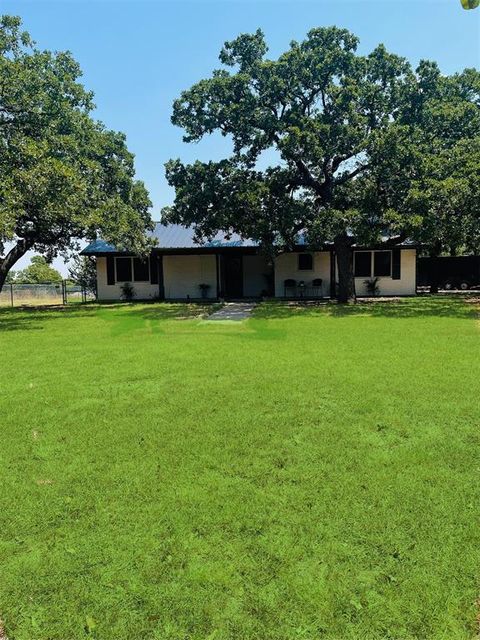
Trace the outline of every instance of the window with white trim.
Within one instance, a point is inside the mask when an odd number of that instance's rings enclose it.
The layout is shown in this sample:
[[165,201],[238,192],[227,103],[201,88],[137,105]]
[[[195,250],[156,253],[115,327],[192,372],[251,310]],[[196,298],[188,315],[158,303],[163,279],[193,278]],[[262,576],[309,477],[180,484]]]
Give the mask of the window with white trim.
[[367,278],[371,276],[372,270],[372,251],[354,251],[354,277],[363,277]]
[[354,251],[354,276],[357,277],[369,278],[373,275],[375,277],[391,277],[392,273],[392,250],[386,250],[384,251],[381,250],[377,251]]
[[130,257],[125,257],[116,257],[115,261],[116,265],[116,282],[150,282],[150,276],[149,261],[138,258]]

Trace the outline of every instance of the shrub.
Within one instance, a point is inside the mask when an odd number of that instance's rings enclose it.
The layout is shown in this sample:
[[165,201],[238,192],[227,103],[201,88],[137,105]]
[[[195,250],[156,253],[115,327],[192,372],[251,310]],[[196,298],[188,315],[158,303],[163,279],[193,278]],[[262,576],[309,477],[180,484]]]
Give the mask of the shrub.
[[202,283],[198,285],[201,292],[201,297],[203,298],[207,298],[208,294],[208,290],[210,289],[210,285],[205,283]]
[[134,288],[131,283],[127,282],[125,282],[121,287],[122,294],[121,295],[122,299],[126,301],[132,301],[136,294]]
[[380,292],[380,288],[378,285],[379,278],[375,276],[375,278],[368,279],[364,281],[367,291],[371,296],[375,296]]

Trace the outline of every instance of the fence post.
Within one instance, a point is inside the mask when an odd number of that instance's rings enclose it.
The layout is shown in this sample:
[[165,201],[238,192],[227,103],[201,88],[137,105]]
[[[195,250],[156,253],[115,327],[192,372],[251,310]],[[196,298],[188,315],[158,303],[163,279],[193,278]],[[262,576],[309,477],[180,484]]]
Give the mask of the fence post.
[[62,301],[63,305],[66,305],[67,302],[66,297],[66,285],[65,280],[62,280]]
[[14,305],[13,286],[13,283],[11,283],[10,286],[10,290],[11,306],[13,309]]

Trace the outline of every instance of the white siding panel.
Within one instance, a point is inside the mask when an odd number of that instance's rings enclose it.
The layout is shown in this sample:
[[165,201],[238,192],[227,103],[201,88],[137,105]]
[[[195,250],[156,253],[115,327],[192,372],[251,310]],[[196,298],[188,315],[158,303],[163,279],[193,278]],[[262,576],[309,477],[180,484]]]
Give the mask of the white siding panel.
[[216,260],[215,255],[165,255],[163,258],[163,263],[165,294],[165,299],[201,298],[201,292],[199,288],[199,284],[209,284],[208,297],[215,298],[217,294],[216,285]]
[[272,270],[265,256],[258,254],[260,255],[245,255],[243,258],[243,284],[244,296],[249,297],[260,297],[263,291],[268,290],[268,283],[266,275]]
[[314,279],[321,278],[323,282],[322,287],[323,296],[330,296],[330,252],[313,252],[313,271],[298,270],[298,253],[292,252],[280,254],[275,260],[275,297],[284,297],[284,281],[291,278],[297,282],[304,281],[308,287]]
[[[214,255],[168,255],[163,257],[165,294],[166,299],[199,298],[202,294],[197,286],[201,283],[209,284],[208,298],[216,298],[216,261]],[[284,297],[284,280],[293,279],[298,282],[302,280],[309,286],[314,278],[323,278],[323,295],[328,296],[330,292],[330,252],[313,252],[313,271],[298,271],[298,253],[283,253],[275,259],[275,296]],[[388,277],[379,278],[380,295],[414,295],[416,291],[416,249],[401,250],[401,277],[398,281]],[[265,257],[260,255],[244,256],[244,296],[259,297],[267,285],[265,275],[269,268]],[[98,257],[96,261],[97,267],[98,300],[121,300],[121,283],[107,286],[106,257]],[[159,286],[148,283],[133,283],[137,299],[152,299],[158,296]],[[357,296],[367,295],[364,278],[355,278]]]

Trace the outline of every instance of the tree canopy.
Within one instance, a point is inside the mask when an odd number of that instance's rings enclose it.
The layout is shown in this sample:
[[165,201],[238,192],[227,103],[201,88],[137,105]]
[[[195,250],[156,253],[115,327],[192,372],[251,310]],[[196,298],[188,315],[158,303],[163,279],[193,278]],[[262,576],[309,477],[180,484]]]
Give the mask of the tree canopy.
[[62,275],[48,263],[44,256],[36,255],[31,258],[30,263],[26,268],[20,271],[16,272],[14,281],[15,283],[28,284],[57,283],[62,281]]
[[[450,78],[443,77],[434,63],[422,62],[415,71],[405,58],[389,53],[382,44],[368,55],[357,54],[358,39],[347,30],[331,27],[312,29],[303,42],[292,42],[289,49],[274,60],[267,58],[267,47],[263,33],[244,34],[225,44],[219,56],[223,67],[185,92],[174,103],[172,122],[185,129],[184,141],[193,142],[215,131],[232,140],[232,155],[218,162],[196,162],[188,166],[175,159],[167,163],[167,180],[177,190],[174,205],[164,211],[165,220],[195,226],[198,237],[209,237],[219,230],[235,232],[259,241],[266,247],[281,249],[293,246],[300,232],[312,243],[333,242],[338,260],[339,298],[344,301],[354,296],[352,249],[353,243],[395,244],[409,236],[417,237],[424,224],[419,199],[412,196],[421,193],[440,147],[450,159],[454,144],[466,138],[470,141],[478,135],[478,73],[471,70]],[[448,132],[441,130],[445,108],[449,114]],[[265,167],[264,154],[277,158],[275,165]],[[468,152],[468,146],[459,145],[454,153]]]
[[76,284],[80,286],[87,291],[94,293],[96,290],[96,280],[97,276],[96,269],[96,262],[94,257],[77,255],[73,257],[73,259],[69,268],[69,278]]
[[480,4],[480,0],[461,0],[461,3],[464,9],[468,10],[477,8]]
[[93,95],[80,84],[81,69],[69,52],[38,51],[27,32],[21,32],[21,21],[18,17],[4,16],[0,20],[0,290],[7,273],[21,256],[31,248],[49,259],[60,252],[65,253],[74,248],[79,238],[93,238],[98,235],[119,247],[143,254],[150,246],[146,232],[151,226],[148,194],[142,182],[135,179],[133,155],[128,151],[124,134],[107,129],[90,116],[93,106]]

